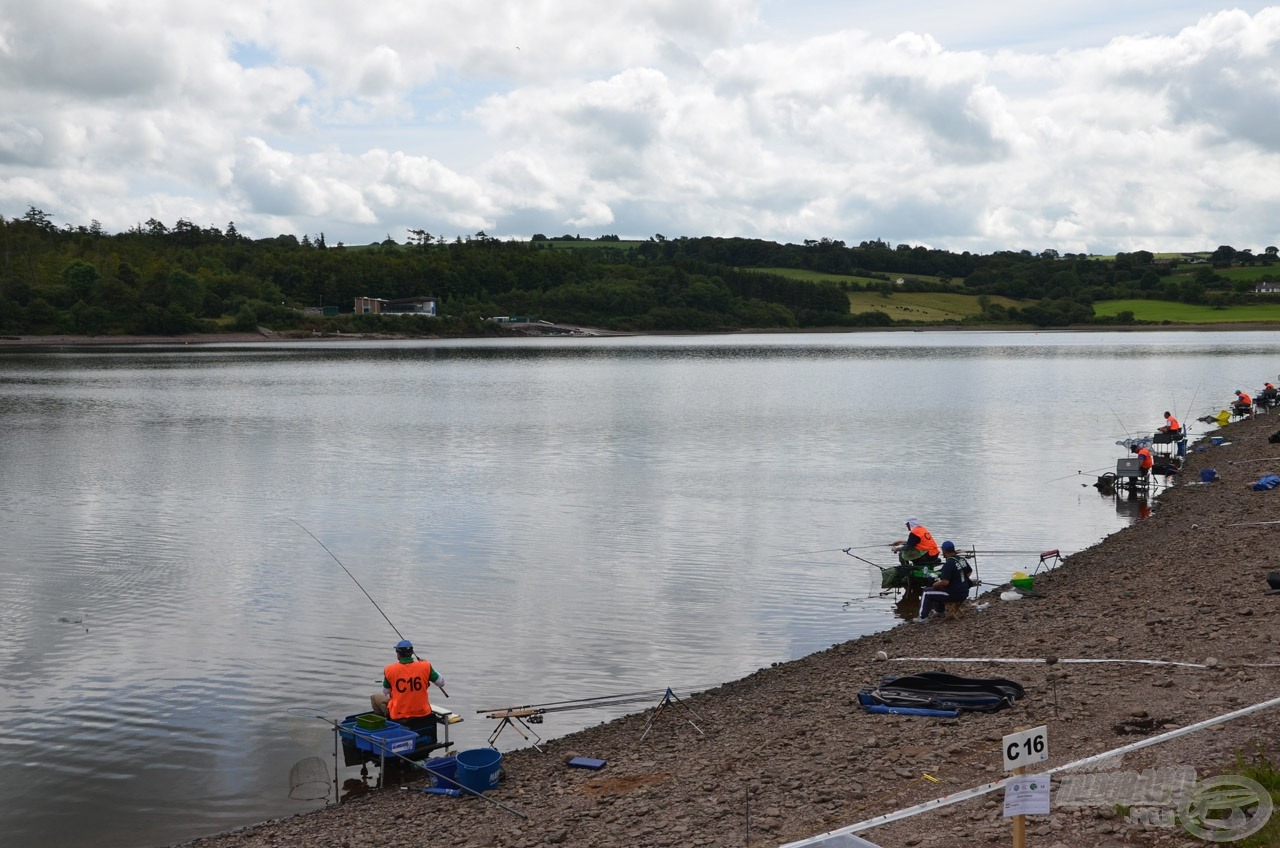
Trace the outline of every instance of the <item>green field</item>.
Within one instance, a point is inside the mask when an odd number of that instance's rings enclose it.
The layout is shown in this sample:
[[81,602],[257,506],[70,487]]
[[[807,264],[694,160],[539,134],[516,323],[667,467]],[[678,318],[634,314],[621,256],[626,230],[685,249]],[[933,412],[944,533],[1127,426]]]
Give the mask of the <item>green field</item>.
[[1096,316],[1115,316],[1124,311],[1132,312],[1136,320],[1142,321],[1199,324],[1225,323],[1280,322],[1280,304],[1268,304],[1233,306],[1223,308],[1153,300],[1117,300],[1096,302],[1093,306]]
[[[759,267],[757,268],[743,268],[739,270],[755,271],[771,274],[788,278],[822,282],[870,284],[883,284],[886,280],[874,278],[850,275],[833,274],[803,269],[772,267]],[[941,280],[935,276],[886,272],[885,276],[891,281],[901,278],[933,283],[937,283]]]
[[1250,281],[1257,281],[1263,279],[1280,279],[1280,266],[1273,265],[1269,267],[1265,266],[1237,267],[1222,269],[1215,269],[1216,275],[1235,281],[1243,280]]
[[[880,311],[897,321],[938,322],[948,320],[958,320],[968,317],[980,315],[982,311],[978,304],[978,296],[953,293],[894,293],[887,296],[874,292],[849,292],[848,296],[850,303],[850,311],[856,314],[874,311]],[[991,295],[989,302],[1007,307],[1023,308],[1031,302]]]

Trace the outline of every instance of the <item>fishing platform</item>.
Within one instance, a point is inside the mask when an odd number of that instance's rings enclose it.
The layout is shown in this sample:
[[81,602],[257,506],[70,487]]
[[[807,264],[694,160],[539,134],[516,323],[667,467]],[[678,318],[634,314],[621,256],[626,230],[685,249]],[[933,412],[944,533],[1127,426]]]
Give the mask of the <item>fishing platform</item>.
[[444,707],[432,705],[432,715],[408,719],[392,720],[375,713],[352,714],[337,724],[343,755],[344,765],[348,767],[362,766],[376,761],[384,770],[388,759],[395,763],[402,760],[419,761],[427,759],[434,752],[449,749],[453,744],[449,738],[450,726],[462,721],[462,717]]

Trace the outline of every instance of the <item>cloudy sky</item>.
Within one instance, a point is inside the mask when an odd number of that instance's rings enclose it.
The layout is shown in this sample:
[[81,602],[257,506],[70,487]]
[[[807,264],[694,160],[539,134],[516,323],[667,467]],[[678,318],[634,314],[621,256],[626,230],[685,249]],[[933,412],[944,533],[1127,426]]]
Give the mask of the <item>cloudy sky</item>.
[[525,239],[532,234],[740,236],[786,241],[828,237],[852,243],[874,238],[957,250],[1200,250],[1226,244],[1256,250],[1280,243],[1280,5],[1147,0],[592,0],[0,0],[0,216],[19,216],[34,204],[60,224],[98,222],[116,232],[148,219],[236,227],[249,236],[324,233],[329,244],[406,238],[407,229]]

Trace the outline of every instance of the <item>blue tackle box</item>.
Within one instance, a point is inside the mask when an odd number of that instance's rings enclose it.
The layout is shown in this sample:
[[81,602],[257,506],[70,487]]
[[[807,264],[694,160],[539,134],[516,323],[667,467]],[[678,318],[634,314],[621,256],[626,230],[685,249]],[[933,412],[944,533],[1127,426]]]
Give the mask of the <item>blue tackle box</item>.
[[351,739],[356,748],[380,755],[412,754],[417,744],[418,734],[393,721],[387,721],[385,728],[374,730],[359,728],[355,721],[341,723],[343,737]]

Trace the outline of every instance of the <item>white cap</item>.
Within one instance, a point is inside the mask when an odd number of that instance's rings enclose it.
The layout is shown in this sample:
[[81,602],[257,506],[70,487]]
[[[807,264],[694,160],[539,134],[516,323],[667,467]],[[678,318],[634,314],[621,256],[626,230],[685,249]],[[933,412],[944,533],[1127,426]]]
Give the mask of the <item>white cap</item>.
[[906,523],[909,529],[913,529],[918,526],[919,526],[919,522],[916,516],[911,516],[907,518]]

